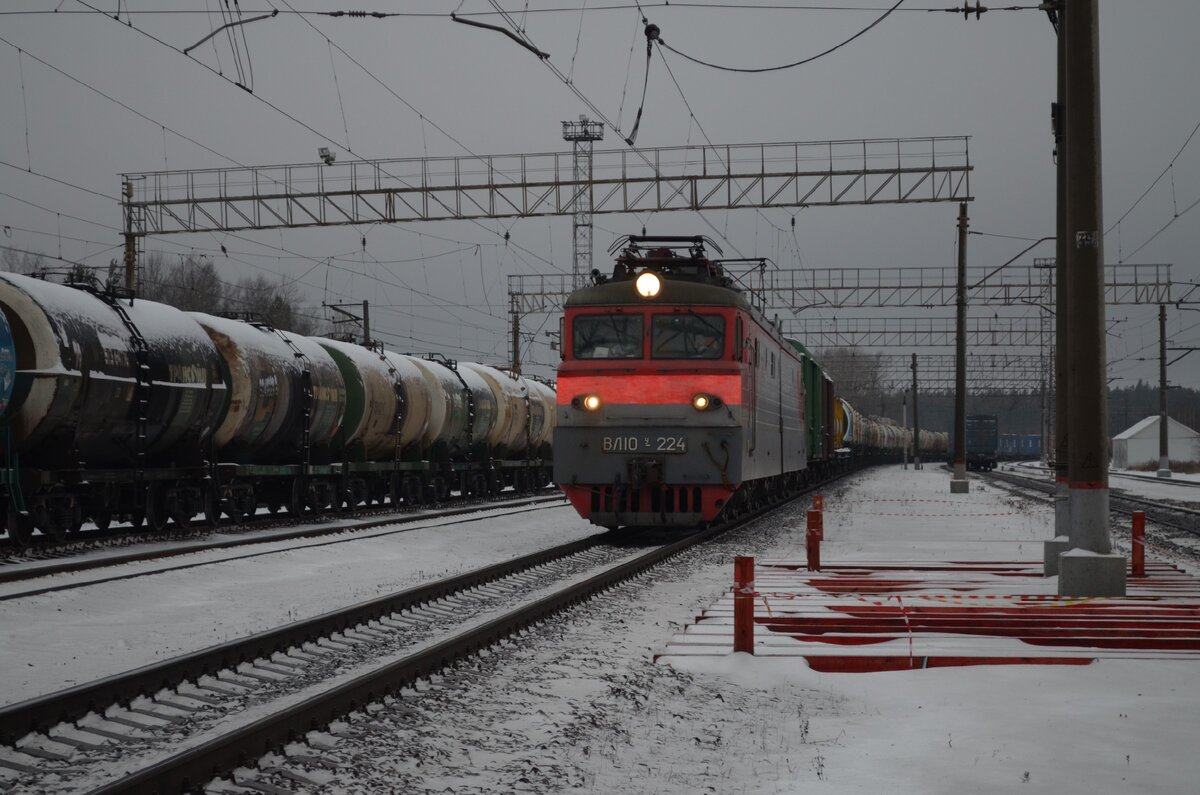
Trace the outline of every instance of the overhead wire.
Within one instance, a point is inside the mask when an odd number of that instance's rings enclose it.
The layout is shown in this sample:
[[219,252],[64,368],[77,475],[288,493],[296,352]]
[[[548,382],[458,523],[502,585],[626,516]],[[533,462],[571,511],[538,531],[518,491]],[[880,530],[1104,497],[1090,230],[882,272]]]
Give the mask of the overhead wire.
[[[351,148],[347,145],[346,147],[342,147],[334,140],[330,137],[325,135],[309,125],[276,105],[252,92],[248,92],[256,99],[274,110],[284,116],[308,130],[319,136],[319,137],[340,148],[345,148],[346,151],[352,154],[355,154]],[[147,37],[163,46],[176,51],[177,52],[182,52],[176,47],[158,37],[131,24],[126,25],[142,35]],[[109,197],[94,191],[64,182],[55,178],[25,169],[25,170],[56,182],[62,182],[62,184],[66,184],[71,186],[108,199]],[[331,42],[330,41],[331,46],[337,47],[338,50],[342,52],[353,62],[369,74],[375,79],[386,87],[386,84],[384,84],[367,69],[359,63],[343,49],[339,46]],[[90,86],[86,86],[99,93],[100,93],[107,98],[119,104],[143,118],[149,119],[149,118],[126,105],[108,96]],[[556,266],[554,263],[539,256],[525,248],[518,245],[516,246],[527,254],[535,258],[543,261],[552,266]],[[199,64],[209,71],[212,72],[228,82],[234,83],[229,78],[213,70],[212,68],[193,58],[192,60]],[[83,0],[76,0],[82,5],[89,9],[94,13],[99,13],[107,17],[101,10],[91,5]],[[462,144],[443,130],[438,125],[434,124],[433,126],[444,134],[449,138],[453,140],[461,146]],[[227,157],[207,147],[202,147],[224,158],[240,165],[237,161]],[[15,168],[19,168],[11,164],[4,161],[0,161],[0,163]],[[405,100],[393,91],[391,93],[403,102]],[[55,67],[51,67],[69,77],[71,77]],[[72,77],[72,79],[83,84],[83,82],[77,79]],[[482,224],[478,224],[483,228],[486,229]],[[239,85],[239,87],[245,88],[245,86]],[[166,129],[165,125],[159,125]],[[506,240],[506,244],[512,241]],[[193,143],[198,143],[191,139]],[[406,106],[409,103],[405,102]],[[176,132],[173,129],[172,132]],[[473,155],[477,157],[479,155]],[[465,145],[463,148],[466,149]],[[10,44],[9,42],[5,42]],[[409,105],[410,109],[411,105]],[[420,114],[424,118],[422,114]],[[183,137],[187,136],[180,136]]]
[[688,60],[703,66],[729,72],[742,73],[762,73],[786,70],[810,63],[833,53],[859,38],[881,23],[895,11],[906,0],[897,0],[896,3],[870,24],[847,39],[824,51],[809,57],[790,63],[768,67],[750,68],[724,66],[703,60],[678,50],[659,37],[659,45]]
[[[889,10],[887,5],[855,6],[820,4],[782,4],[719,2],[680,2],[676,0],[658,0],[654,2],[615,3],[596,5],[585,4],[587,13],[599,13],[642,8],[653,8],[673,10],[685,9],[694,11],[721,10],[768,12],[790,12],[797,11],[865,13],[877,13]],[[299,10],[284,11],[280,14],[351,19],[367,19],[414,18],[443,19],[448,16],[448,12],[336,10],[331,11]],[[125,17],[157,15],[186,15],[211,14],[211,10],[189,9],[150,9],[136,10],[124,9]],[[74,10],[28,9],[24,10],[0,11],[0,16],[35,16],[84,14],[89,12]],[[577,6],[559,6],[529,9],[527,1],[521,15],[576,14],[582,10]],[[906,7],[897,10],[902,12],[963,14],[964,6],[938,6]],[[1043,11],[1042,3],[979,7],[980,12]],[[478,17],[503,16],[512,12],[494,11],[475,11],[464,14],[454,11],[459,17]],[[244,14],[268,13],[274,9],[243,9]],[[525,27],[522,21],[520,29]]]
[[1162,179],[1173,167],[1200,129],[1200,120],[1168,164],[1133,203],[1105,232],[1106,236],[1120,226],[1121,222],[1138,206]]
[[[391,86],[333,40],[312,22],[302,16],[305,22],[333,48],[337,49],[346,58],[409,110],[417,115],[422,125],[422,132],[424,136],[424,125],[428,124],[460,148],[470,156],[485,165],[490,165],[485,157],[478,154],[436,122],[430,119],[410,102],[394,90]],[[522,250],[561,272],[567,272],[562,267],[527,250]],[[470,219],[473,223],[486,231],[493,232],[476,219]],[[289,0],[281,0],[290,10],[295,11]],[[510,236],[504,235],[507,244]],[[398,180],[403,184],[404,180]]]
[[1128,255],[1121,258],[1120,262],[1124,262],[1125,260],[1134,256],[1151,243],[1161,234],[1172,225],[1180,218],[1186,215],[1197,206],[1200,205],[1200,199],[1197,200],[1185,208],[1183,211],[1177,212],[1168,221]]
[[97,196],[111,201],[114,197],[49,175],[26,167],[22,167],[4,160],[0,160],[0,164],[16,170],[36,176],[58,184]]

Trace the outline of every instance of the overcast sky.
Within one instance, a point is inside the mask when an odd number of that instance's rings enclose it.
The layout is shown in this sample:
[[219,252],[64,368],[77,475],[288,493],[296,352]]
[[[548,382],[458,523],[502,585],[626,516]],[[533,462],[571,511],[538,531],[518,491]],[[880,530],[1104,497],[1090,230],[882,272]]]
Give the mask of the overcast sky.
[[[282,13],[180,54],[223,23],[215,0],[7,0],[0,15],[0,162],[0,198],[6,245],[100,266],[120,253],[119,173],[316,161],[318,146],[334,147],[339,159],[567,151],[559,123],[589,110],[537,57],[503,35],[451,22],[452,2],[354,4],[309,0],[242,0],[244,18],[278,8]],[[952,5],[911,1],[845,47],[798,68],[764,74],[735,74],[695,65],[668,51],[654,53],[638,146],[971,135],[972,194],[970,265],[996,267],[1054,229],[1054,178],[1049,112],[1055,89],[1055,35],[1043,11],[989,11],[980,21],[923,9]],[[314,315],[323,302],[371,300],[373,327],[391,347],[500,363],[508,360],[506,276],[516,273],[560,273],[571,269],[571,219],[558,217],[260,232],[163,236],[146,241],[150,250],[211,253],[226,279],[277,274],[299,280]],[[1105,226],[1105,260],[1172,264],[1176,282],[1200,279],[1193,243],[1200,211],[1174,218],[1200,200],[1200,139],[1179,151],[1200,122],[1200,4],[1192,0],[1100,0]],[[948,204],[714,212],[702,219],[689,212],[596,216],[597,267],[615,236],[640,232],[717,236],[727,255],[769,256],[781,267],[953,266],[957,206]],[[824,9],[644,4],[643,11],[671,46],[701,59],[736,67],[772,67],[816,55],[872,24],[891,3],[832,1]],[[640,11],[616,1],[499,2],[576,88],[627,135],[638,107],[646,62]],[[1111,307],[1110,374],[1126,384],[1156,375],[1157,337],[1156,307]],[[1170,311],[1172,344],[1200,346],[1200,313]],[[350,9],[411,12],[383,20],[285,13]],[[543,333],[523,355],[548,375],[557,357]],[[1172,381],[1200,387],[1200,360],[1192,357],[1172,369]],[[463,0],[459,14],[495,11],[486,1]],[[555,320],[531,316],[528,331],[554,330]],[[819,318],[873,313],[813,309]],[[1054,254],[1047,242],[1017,262]],[[1038,312],[979,308],[975,316]],[[1167,175],[1114,227],[1174,159]],[[622,146],[611,128],[598,149]],[[239,69],[253,89],[253,95],[233,85]],[[496,15],[474,18],[504,26]]]

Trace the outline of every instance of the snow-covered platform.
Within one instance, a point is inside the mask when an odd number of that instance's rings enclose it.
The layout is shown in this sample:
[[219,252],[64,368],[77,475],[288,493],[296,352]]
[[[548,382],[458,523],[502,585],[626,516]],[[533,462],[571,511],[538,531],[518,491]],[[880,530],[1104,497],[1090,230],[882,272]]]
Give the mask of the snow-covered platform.
[[[973,480],[971,494],[950,495],[949,474],[940,469],[910,470],[888,467],[869,472],[825,497],[822,569],[809,572],[805,561],[803,524],[795,528],[793,548],[757,561],[754,582],[754,655],[768,657],[801,657],[817,671],[860,672],[970,665],[1027,664],[1086,665],[1097,659],[1145,659],[1200,660],[1200,580],[1182,568],[1150,557],[1145,577],[1129,577],[1127,595],[1119,598],[1073,598],[1057,596],[1057,578],[1043,576],[1040,541],[1054,535],[1052,510]],[[733,646],[734,596],[730,591],[669,642],[658,659],[730,654]]]

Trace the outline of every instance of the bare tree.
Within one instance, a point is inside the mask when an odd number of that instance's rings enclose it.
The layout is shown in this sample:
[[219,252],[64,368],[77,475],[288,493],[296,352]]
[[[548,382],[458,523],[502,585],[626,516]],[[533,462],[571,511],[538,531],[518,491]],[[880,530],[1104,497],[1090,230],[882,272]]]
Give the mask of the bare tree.
[[856,347],[827,348],[817,355],[817,359],[834,380],[839,395],[859,407],[873,407],[866,410],[873,414],[874,407],[879,405],[883,392],[881,355],[863,350]]
[[29,274],[44,268],[44,257],[40,254],[16,250],[5,246],[0,255],[0,269],[13,273],[24,274]]
[[278,282],[272,282],[262,275],[244,278],[229,289],[225,297],[230,311],[248,314],[275,327],[305,335],[316,333],[318,328],[318,319],[300,312],[301,294],[296,284],[281,277]]

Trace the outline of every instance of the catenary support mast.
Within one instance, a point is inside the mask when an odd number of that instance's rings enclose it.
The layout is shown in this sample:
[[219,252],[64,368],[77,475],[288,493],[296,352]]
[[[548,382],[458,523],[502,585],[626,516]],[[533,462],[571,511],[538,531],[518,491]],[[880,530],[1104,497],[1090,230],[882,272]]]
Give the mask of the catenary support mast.
[[966,203],[960,203],[958,221],[958,261],[956,306],[957,312],[956,369],[953,470],[951,493],[968,493],[969,487],[966,472],[966,259],[968,220]]
[[1106,370],[1100,124],[1098,0],[1068,0],[1070,20],[1067,30],[1066,118],[1069,239],[1070,248],[1068,302],[1071,308],[1068,358],[1070,399],[1068,492],[1071,518],[1069,540],[1071,550],[1059,556],[1059,594],[1074,596],[1109,596],[1125,594],[1125,556],[1112,554],[1109,524],[1107,388]]

